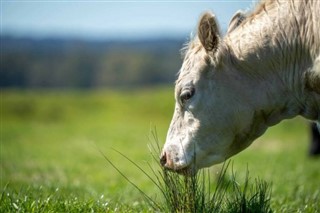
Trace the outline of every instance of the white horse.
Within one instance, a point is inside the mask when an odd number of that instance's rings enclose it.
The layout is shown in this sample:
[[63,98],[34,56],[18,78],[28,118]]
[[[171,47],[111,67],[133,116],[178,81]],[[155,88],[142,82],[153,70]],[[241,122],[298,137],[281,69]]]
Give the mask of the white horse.
[[249,14],[237,13],[232,20],[228,31],[225,37],[221,38],[215,16],[210,13],[206,13],[201,17],[198,28],[198,35],[186,46],[184,59],[175,88],[176,106],[160,161],[162,165],[167,168],[182,173],[189,171],[195,172],[199,169],[221,162],[241,151],[247,147],[269,127],[278,123],[282,120],[300,115],[310,120],[320,121],[320,0],[299,0],[293,1],[267,0],[260,3],[253,12]]

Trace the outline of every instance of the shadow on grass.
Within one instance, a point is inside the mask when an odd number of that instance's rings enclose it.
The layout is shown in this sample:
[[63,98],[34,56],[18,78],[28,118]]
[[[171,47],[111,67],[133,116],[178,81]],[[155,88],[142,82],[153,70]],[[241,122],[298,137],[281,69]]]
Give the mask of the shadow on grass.
[[266,213],[273,212],[270,205],[271,193],[271,188],[268,183],[258,178],[252,182],[250,178],[248,168],[243,185],[239,184],[236,177],[236,174],[231,165],[231,176],[227,175],[227,171],[230,166],[230,161],[224,163],[215,181],[213,182],[208,169],[203,169],[194,175],[183,176],[165,169],[160,165],[158,157],[161,150],[156,132],[153,130],[152,134],[154,142],[150,145],[151,154],[157,166],[156,170],[148,163],[152,175],[150,175],[136,163],[125,155],[118,151],[114,150],[126,159],[145,175],[149,178],[149,179],[158,189],[163,197],[160,201],[155,199],[148,195],[134,183],[122,172],[100,151],[100,152],[108,162],[117,172],[142,194],[146,201],[154,211],[167,212],[244,212],[261,212]]

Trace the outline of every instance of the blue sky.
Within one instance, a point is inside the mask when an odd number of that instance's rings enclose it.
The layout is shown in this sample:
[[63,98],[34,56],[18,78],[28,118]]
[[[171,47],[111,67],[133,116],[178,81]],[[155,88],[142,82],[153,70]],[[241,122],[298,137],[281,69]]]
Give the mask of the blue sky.
[[1,0],[1,35],[25,36],[42,38],[47,37],[70,37],[100,39],[112,39],[116,38],[127,39],[133,39],[149,37],[188,37],[191,32],[195,30],[200,15],[205,11],[213,11],[216,15],[222,29],[226,28],[232,15],[239,9],[245,10],[252,7],[254,0],[237,1],[231,0],[187,1],[108,1],[45,0],[40,1],[36,0],[30,1],[26,0]]

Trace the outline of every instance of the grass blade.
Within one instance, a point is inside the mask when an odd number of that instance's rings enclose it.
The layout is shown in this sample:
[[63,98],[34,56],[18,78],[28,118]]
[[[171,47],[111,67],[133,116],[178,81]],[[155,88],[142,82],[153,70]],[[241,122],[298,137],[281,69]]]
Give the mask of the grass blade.
[[[161,209],[161,207],[150,197],[134,183],[119,169],[115,166],[112,162],[103,152],[99,150],[100,153],[104,158],[118,173],[127,181],[143,195],[146,199],[149,204],[151,204],[151,207],[155,209]],[[139,166],[138,168],[140,168]]]

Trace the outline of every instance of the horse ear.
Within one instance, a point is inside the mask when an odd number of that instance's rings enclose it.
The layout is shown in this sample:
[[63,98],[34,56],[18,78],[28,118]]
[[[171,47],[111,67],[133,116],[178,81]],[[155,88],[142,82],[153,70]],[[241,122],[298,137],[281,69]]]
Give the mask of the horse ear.
[[229,33],[238,27],[246,18],[246,16],[244,12],[239,10],[239,11],[236,12],[232,18],[229,24],[228,30],[227,33]]
[[198,36],[203,47],[208,51],[214,51],[217,49],[220,38],[220,35],[217,22],[214,15],[211,13],[207,12],[201,17],[198,28]]

